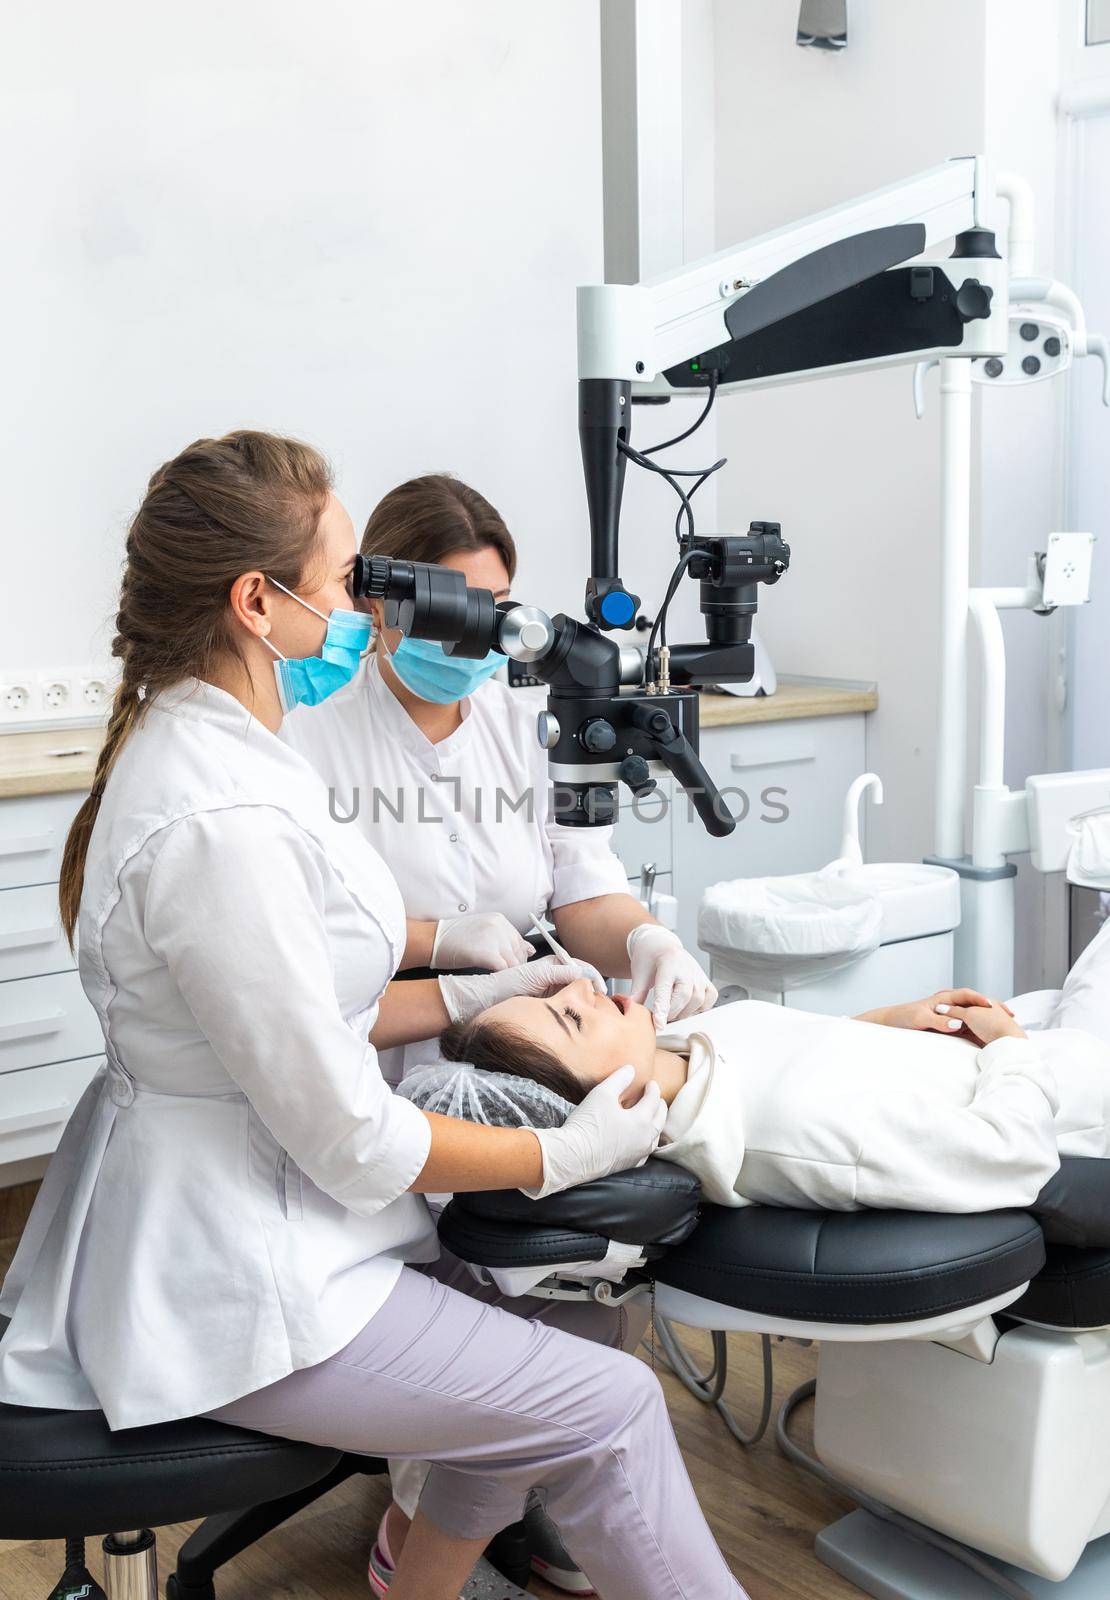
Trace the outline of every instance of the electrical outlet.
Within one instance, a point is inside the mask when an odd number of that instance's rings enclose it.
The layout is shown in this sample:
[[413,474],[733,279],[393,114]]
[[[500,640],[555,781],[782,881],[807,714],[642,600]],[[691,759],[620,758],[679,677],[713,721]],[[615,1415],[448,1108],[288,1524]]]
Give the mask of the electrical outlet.
[[71,689],[68,680],[51,676],[40,678],[40,696],[43,715],[68,715],[71,699]]
[[102,723],[112,699],[113,679],[108,668],[91,663],[78,667],[61,667],[35,672],[13,669],[0,672],[0,732],[7,733],[19,730],[46,731],[87,727]]
[[107,709],[111,702],[112,694],[108,681],[105,677],[94,676],[81,678],[78,698],[81,709],[93,712],[101,712]]
[[38,716],[50,724],[66,721],[79,714],[81,709],[75,705],[74,676],[69,670],[56,668],[38,673]]
[[29,725],[38,716],[37,695],[37,686],[33,673],[13,673],[0,679],[0,725],[9,727]]

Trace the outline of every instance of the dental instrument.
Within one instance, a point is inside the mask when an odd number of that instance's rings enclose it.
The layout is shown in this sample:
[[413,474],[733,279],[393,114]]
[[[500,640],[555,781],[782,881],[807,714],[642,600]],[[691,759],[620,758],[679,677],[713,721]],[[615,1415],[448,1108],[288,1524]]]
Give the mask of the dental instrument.
[[534,915],[531,919],[531,926],[547,944],[552,954],[568,965],[574,965],[574,960],[554,936]]

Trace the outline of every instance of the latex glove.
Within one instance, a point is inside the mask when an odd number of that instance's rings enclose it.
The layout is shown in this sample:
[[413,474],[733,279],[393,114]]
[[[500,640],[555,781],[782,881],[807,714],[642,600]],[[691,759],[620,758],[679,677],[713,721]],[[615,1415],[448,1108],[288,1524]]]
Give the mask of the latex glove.
[[718,998],[718,992],[698,962],[687,952],[676,934],[656,924],[640,924],[629,933],[626,945],[631,964],[631,999],[645,1004],[648,992],[653,990],[652,1014],[656,1027],[661,1029],[667,1023],[692,1016],[711,1008]]
[[574,1110],[560,1128],[531,1130],[541,1143],[544,1181],[540,1187],[522,1191],[535,1200],[610,1174],[643,1165],[659,1143],[667,1111],[656,1082],[650,1082],[636,1105],[625,1110],[619,1098],[633,1081],[636,1069],[625,1065],[598,1084]]
[[498,971],[527,962],[533,954],[532,946],[501,912],[462,915],[438,920],[429,965],[440,970],[474,967]]
[[543,998],[582,977],[589,978],[598,993],[605,993],[605,983],[597,969],[585,962],[566,962],[555,956],[549,956],[529,963],[486,975],[441,977],[437,980],[445,1006],[452,1022],[466,1021],[493,1005],[518,996]]

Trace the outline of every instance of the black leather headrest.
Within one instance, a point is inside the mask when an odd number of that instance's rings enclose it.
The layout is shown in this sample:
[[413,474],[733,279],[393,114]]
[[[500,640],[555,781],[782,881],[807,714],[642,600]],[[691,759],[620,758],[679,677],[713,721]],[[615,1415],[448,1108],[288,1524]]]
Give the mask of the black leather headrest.
[[[610,1241],[640,1247],[653,1256],[687,1238],[697,1225],[701,1187],[693,1176],[674,1164],[653,1159],[642,1167],[582,1185],[536,1202],[515,1189],[456,1195],[440,1219],[440,1233],[448,1247],[474,1261],[478,1257],[459,1247],[480,1240],[491,1247],[505,1235],[519,1239],[525,1234],[562,1236],[564,1251],[561,1259],[597,1259],[597,1241]],[[581,1256],[573,1253],[576,1243],[583,1246]],[[543,1247],[544,1253],[555,1241],[549,1237]]]

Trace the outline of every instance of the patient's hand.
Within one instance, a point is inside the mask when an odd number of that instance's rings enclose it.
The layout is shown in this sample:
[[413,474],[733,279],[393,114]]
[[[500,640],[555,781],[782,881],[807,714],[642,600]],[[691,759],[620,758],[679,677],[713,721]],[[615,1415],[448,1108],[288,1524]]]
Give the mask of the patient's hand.
[[[934,1031],[954,1037],[961,1037],[980,1043],[988,1042],[967,1019],[966,1012],[971,1007],[979,1014],[979,1021],[983,1022],[983,1012],[997,1009],[1012,1021],[1012,1014],[1007,1007],[972,989],[962,988],[940,991],[924,999],[880,1008],[860,1015],[857,1019],[882,1025],[918,1031]],[[1010,1030],[1015,1036],[1025,1037],[1014,1023]],[[1001,1031],[991,1035],[1001,1037]]]
[[942,1013],[945,1009],[950,1018],[959,1021],[970,1037],[980,1044],[987,1045],[1002,1037],[1027,1038],[1026,1034],[1015,1020],[1009,1008],[1000,1001],[980,1001],[968,1005],[952,1004],[947,1006],[941,1001]]

